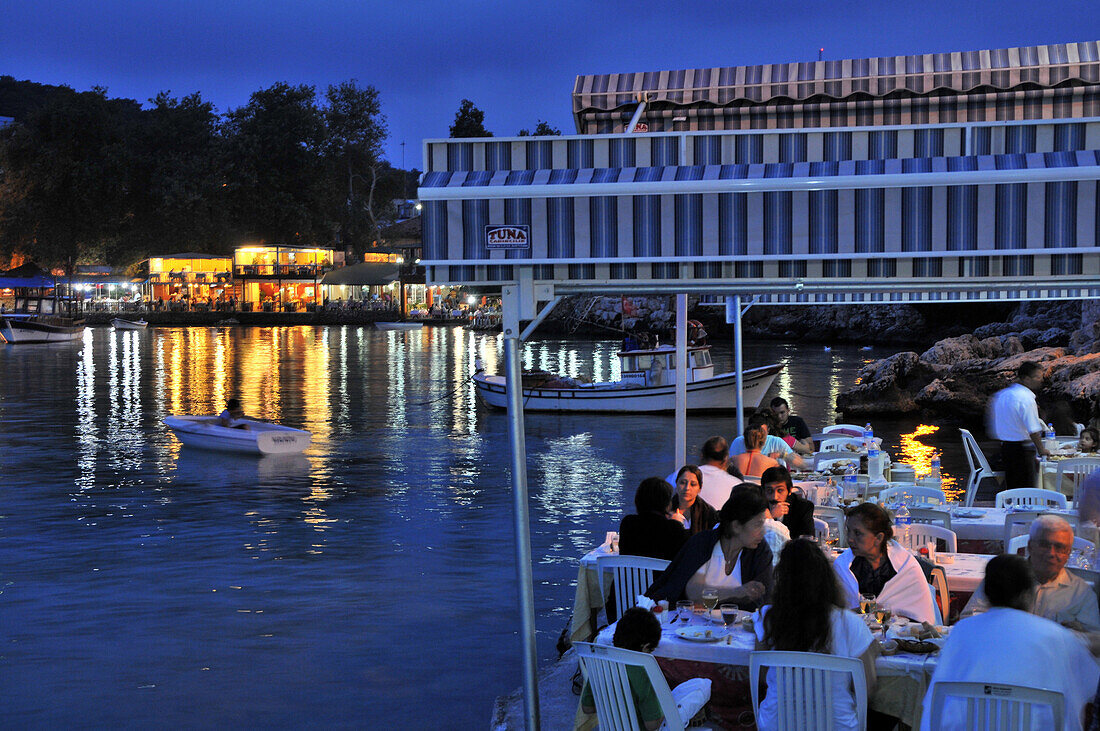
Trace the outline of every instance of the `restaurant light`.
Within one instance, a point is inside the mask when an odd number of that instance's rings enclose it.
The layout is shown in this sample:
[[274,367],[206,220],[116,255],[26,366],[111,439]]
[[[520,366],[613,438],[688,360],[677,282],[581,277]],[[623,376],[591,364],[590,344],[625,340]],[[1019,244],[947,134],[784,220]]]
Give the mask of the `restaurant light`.
[[476,303],[476,299],[473,295],[469,295],[466,300],[468,305],[473,305]]

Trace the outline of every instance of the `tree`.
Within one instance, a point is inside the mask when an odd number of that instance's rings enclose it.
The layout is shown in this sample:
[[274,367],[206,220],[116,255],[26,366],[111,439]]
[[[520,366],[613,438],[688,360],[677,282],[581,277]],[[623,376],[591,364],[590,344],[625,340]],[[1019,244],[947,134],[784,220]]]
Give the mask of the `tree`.
[[539,120],[533,132],[526,129],[522,129],[518,132],[518,136],[560,136],[562,131],[552,126],[543,120]]
[[46,266],[71,266],[85,254],[121,237],[131,220],[134,184],[132,151],[129,144],[140,122],[140,107],[131,100],[108,100],[105,89],[95,88],[90,92],[57,95],[37,110],[29,112],[23,122],[7,126],[0,134],[0,245],[4,253],[24,255]]
[[388,165],[382,158],[383,145],[388,135],[386,120],[381,111],[379,92],[373,86],[359,87],[354,79],[328,88],[326,95],[327,107],[325,111],[326,137],[326,155],[335,176],[333,190],[343,192],[342,200],[334,199],[335,210],[329,210],[333,220],[340,220],[343,243],[360,252],[371,241],[377,239],[381,221],[392,206],[392,197],[379,196],[379,180]]
[[322,153],[326,137],[324,115],[315,102],[315,89],[309,85],[293,86],[279,82],[270,87],[253,93],[248,104],[227,114],[224,131],[227,138],[226,173],[226,195],[231,204],[234,221],[244,235],[270,243],[328,243],[332,237],[331,221],[326,215],[326,198],[329,194]]
[[484,112],[476,107],[470,99],[463,99],[459,109],[456,113],[454,122],[450,128],[450,138],[492,137],[492,133],[484,127]]

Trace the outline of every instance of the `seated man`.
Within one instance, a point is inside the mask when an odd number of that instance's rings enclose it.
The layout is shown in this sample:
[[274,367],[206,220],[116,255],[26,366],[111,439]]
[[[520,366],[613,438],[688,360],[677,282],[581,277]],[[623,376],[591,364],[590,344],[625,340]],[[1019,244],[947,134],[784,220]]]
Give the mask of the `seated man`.
[[[1003,554],[993,558],[986,567],[984,583],[990,606],[989,612],[963,620],[954,627],[939,654],[939,661],[924,699],[921,729],[932,729],[932,696],[938,682],[977,682],[994,686],[999,683],[1044,688],[1062,693],[1065,699],[1064,729],[1081,729],[1084,707],[1096,691],[1100,669],[1072,632],[1033,613],[1037,581],[1030,564],[1022,557]],[[969,729],[963,700],[947,699],[935,728],[943,731]],[[1031,728],[1049,729],[1053,726],[1049,708],[1037,705],[1032,712]]]
[[231,398],[226,401],[226,408],[219,416],[219,425],[225,427],[242,429],[247,428],[247,424],[239,422],[246,417],[237,398]]
[[[729,497],[733,488],[742,481],[728,472],[729,447],[724,437],[712,436],[705,441],[701,449],[701,458],[699,466],[703,478],[699,497],[716,510],[720,510]],[[678,472],[674,472],[665,479],[671,484],[676,485]]]
[[788,528],[791,540],[805,535],[812,539],[816,534],[813,518],[814,503],[792,492],[793,484],[789,471],[781,466],[767,469],[761,477],[761,484],[765,498],[769,503],[769,512],[772,519],[781,522]]
[[[764,454],[782,462],[786,462],[790,466],[801,469],[807,469],[811,466],[789,447],[784,440],[776,436],[772,432],[775,425],[775,416],[771,409],[759,409],[747,419],[746,428],[763,425],[768,432],[762,452]],[[747,451],[743,436],[739,436],[731,442],[729,451],[731,455],[743,454]]]
[[812,455],[814,451],[814,445],[811,433],[804,420],[792,414],[787,400],[781,397],[774,397],[770,403],[771,408],[776,418],[776,427],[773,434],[782,439],[796,452],[803,455]]
[[[1055,515],[1043,515],[1033,521],[1030,528],[1028,546],[1028,560],[1039,583],[1037,598],[1031,611],[1037,615],[1057,622],[1070,629],[1088,632],[1100,632],[1100,611],[1094,591],[1083,579],[1067,571],[1065,567],[1072,550],[1074,535],[1069,522]],[[977,588],[960,616],[964,618],[987,611],[991,607],[983,582]]]

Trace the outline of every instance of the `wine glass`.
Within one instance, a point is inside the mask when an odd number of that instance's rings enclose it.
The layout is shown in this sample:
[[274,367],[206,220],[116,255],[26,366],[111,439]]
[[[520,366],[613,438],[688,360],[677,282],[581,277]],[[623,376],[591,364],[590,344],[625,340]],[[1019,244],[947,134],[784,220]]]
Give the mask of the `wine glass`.
[[876,604],[874,611],[875,619],[879,622],[882,627],[883,640],[885,640],[888,625],[892,615],[891,610],[881,605]]
[[876,595],[870,594],[861,594],[860,599],[860,612],[865,615],[870,614],[876,605]]
[[718,593],[716,589],[704,589],[701,595],[702,603],[708,613],[713,611],[718,604]]
[[685,623],[689,621],[693,610],[693,603],[689,600],[681,600],[676,603],[677,618],[682,620]]
[[727,627],[737,620],[739,608],[737,604],[725,602],[720,605],[720,611],[723,622]]

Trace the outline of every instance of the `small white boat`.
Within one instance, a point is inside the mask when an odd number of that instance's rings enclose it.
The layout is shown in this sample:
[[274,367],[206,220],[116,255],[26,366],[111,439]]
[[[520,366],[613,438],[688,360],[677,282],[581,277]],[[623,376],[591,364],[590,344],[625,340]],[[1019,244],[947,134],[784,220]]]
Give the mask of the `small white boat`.
[[240,427],[223,427],[218,417],[204,416],[171,416],[164,419],[165,424],[183,444],[213,450],[254,454],[287,454],[300,453],[308,447],[311,441],[311,433],[289,427],[245,418],[237,420]]
[[[523,391],[524,411],[601,412],[637,413],[674,411],[676,386],[675,347],[663,346],[656,349],[620,351],[622,379],[614,382],[582,383],[548,374],[525,374]],[[723,411],[736,409],[736,374],[732,372],[715,375],[708,345],[688,347],[687,409],[693,411]],[[775,378],[783,367],[780,363],[744,370],[742,392],[744,406],[751,409],[758,407]],[[508,408],[505,376],[477,373],[473,377],[477,395],[486,405],[501,409]]]
[[375,322],[374,324],[377,329],[384,330],[415,330],[423,328],[423,323],[417,322]]
[[114,329],[123,330],[138,330],[148,328],[148,321],[140,320],[135,321],[122,318],[114,318],[112,321],[112,325]]

